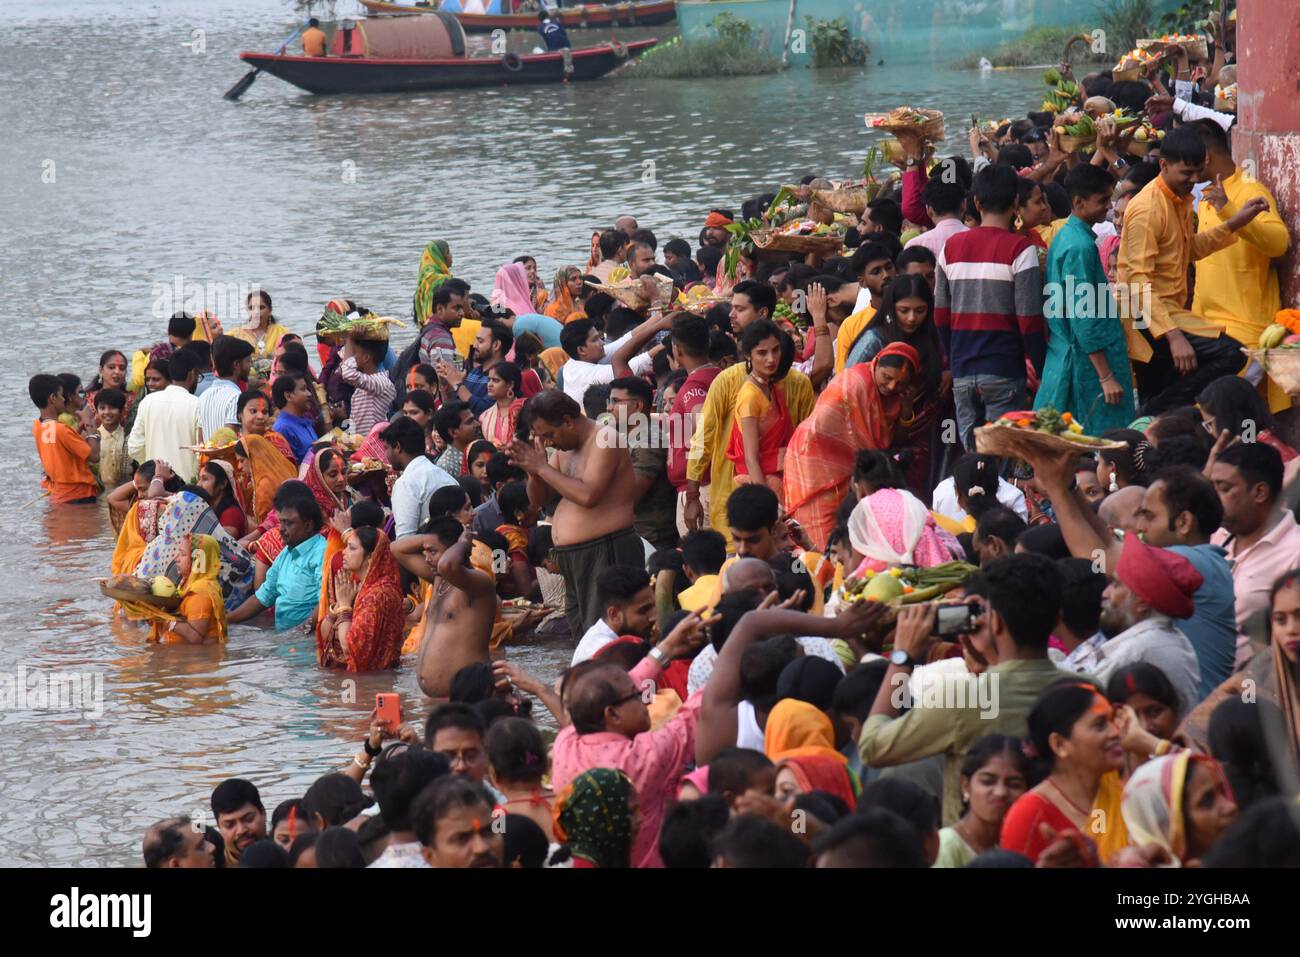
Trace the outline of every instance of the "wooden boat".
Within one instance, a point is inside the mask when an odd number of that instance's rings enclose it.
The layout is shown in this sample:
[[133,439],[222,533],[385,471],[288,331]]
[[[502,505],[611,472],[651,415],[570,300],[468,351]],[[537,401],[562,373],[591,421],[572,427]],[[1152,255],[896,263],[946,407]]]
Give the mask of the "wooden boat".
[[[651,26],[673,22],[676,18],[675,0],[645,0],[645,2],[629,2],[613,4],[589,4],[563,8],[558,11],[559,22],[567,29],[583,29],[616,26]],[[448,12],[457,18],[468,33],[487,33],[497,29],[536,30],[539,21],[535,12],[518,14],[498,13],[477,14],[461,12],[461,4],[452,0],[444,0],[442,6],[402,4],[378,0],[359,0],[371,14],[387,15],[420,14]],[[495,2],[489,8],[499,8],[500,4]]]
[[245,52],[239,55],[247,64],[315,94],[415,91],[586,80],[601,77],[657,42],[654,38],[624,44],[614,41],[588,48],[542,54],[466,57],[464,31],[452,14],[440,13],[430,17],[383,18],[342,22],[334,32],[329,55],[321,57]]

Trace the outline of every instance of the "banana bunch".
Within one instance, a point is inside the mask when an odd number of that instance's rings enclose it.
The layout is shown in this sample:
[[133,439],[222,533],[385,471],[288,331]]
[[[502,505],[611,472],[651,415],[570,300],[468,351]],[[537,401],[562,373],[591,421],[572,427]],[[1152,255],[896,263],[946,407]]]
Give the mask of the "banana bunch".
[[1277,347],[1281,344],[1288,334],[1288,330],[1281,324],[1274,323],[1268,326],[1260,336],[1258,343],[1259,347],[1263,349],[1272,349]]
[[1092,117],[1085,113],[1081,115],[1077,121],[1069,125],[1056,125],[1056,131],[1059,136],[1088,137],[1095,134],[1095,126]]
[[1080,87],[1075,81],[1062,79],[1058,71],[1051,68],[1042,75],[1045,82],[1051,89],[1045,96],[1041,109],[1046,112],[1059,113],[1063,112],[1076,104],[1080,93]]

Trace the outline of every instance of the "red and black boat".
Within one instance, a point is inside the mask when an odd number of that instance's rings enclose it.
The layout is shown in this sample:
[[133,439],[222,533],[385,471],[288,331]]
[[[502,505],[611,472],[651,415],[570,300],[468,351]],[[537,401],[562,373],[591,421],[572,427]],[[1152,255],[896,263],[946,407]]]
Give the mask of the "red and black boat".
[[[555,11],[554,16],[566,30],[623,26],[653,26],[673,22],[676,18],[675,0],[645,0],[645,2],[630,2],[607,4],[584,4]],[[536,30],[538,22],[537,12],[516,14],[503,12],[471,13],[464,12],[460,3],[450,0],[438,6],[431,4],[403,4],[377,0],[359,0],[372,15],[426,14],[448,12],[455,16],[468,33],[488,33],[498,29]],[[494,0],[486,8],[501,10],[503,4]]]
[[239,55],[247,64],[315,94],[397,92],[589,80],[605,75],[657,42],[653,39],[624,43],[615,40],[589,48],[532,55],[466,56],[465,32],[452,14],[438,13],[432,16],[381,18],[339,22],[334,33],[327,57],[244,52]]

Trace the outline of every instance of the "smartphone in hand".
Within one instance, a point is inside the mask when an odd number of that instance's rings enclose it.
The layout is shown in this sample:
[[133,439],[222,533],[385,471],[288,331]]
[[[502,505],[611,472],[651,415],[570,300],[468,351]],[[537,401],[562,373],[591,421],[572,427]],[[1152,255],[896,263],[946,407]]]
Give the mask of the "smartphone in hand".
[[401,724],[401,696],[397,693],[376,693],[376,716],[387,731],[395,732]]

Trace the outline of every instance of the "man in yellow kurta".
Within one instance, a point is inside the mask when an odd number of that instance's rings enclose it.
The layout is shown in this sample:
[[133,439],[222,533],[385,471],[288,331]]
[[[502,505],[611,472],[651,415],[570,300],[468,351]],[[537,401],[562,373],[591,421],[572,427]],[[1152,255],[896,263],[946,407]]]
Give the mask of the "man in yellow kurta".
[[[1192,188],[1202,180],[1207,153],[1195,126],[1185,125],[1172,131],[1161,143],[1160,174],[1130,201],[1125,213],[1118,260],[1118,287],[1116,291],[1134,370],[1143,400],[1140,415],[1156,415],[1173,407],[1192,404],[1203,386],[1223,375],[1236,373],[1246,364],[1238,341],[1223,335],[1222,327],[1184,308],[1187,297],[1188,266],[1236,243],[1235,234],[1269,206],[1262,197],[1253,197],[1218,226],[1196,234],[1193,223]],[[1206,196],[1216,202],[1222,192],[1213,187]]]
[[[1227,201],[1219,210],[1206,198],[1198,206],[1198,231],[1204,234],[1221,225],[1253,197],[1263,197],[1269,208],[1238,232],[1238,242],[1204,259],[1197,266],[1192,312],[1222,328],[1231,337],[1251,348],[1281,307],[1278,275],[1272,262],[1288,253],[1289,243],[1288,228],[1278,213],[1276,200],[1260,181],[1234,164],[1227,136],[1216,123],[1196,123],[1207,150],[1206,179],[1220,182]],[[1291,407],[1291,398],[1271,379],[1265,378],[1261,384],[1261,393],[1266,395],[1272,413]]]
[[[711,474],[709,515],[705,517],[707,524],[730,539],[725,506],[734,486],[734,466],[727,455],[734,419],[736,397],[747,376],[745,364],[736,364],[721,372],[711,384],[693,434],[686,467],[687,487],[687,508],[693,503],[698,507],[700,479],[707,473]],[[792,423],[796,426],[811,413],[815,402],[815,394],[809,377],[792,368],[780,384],[784,390]]]

